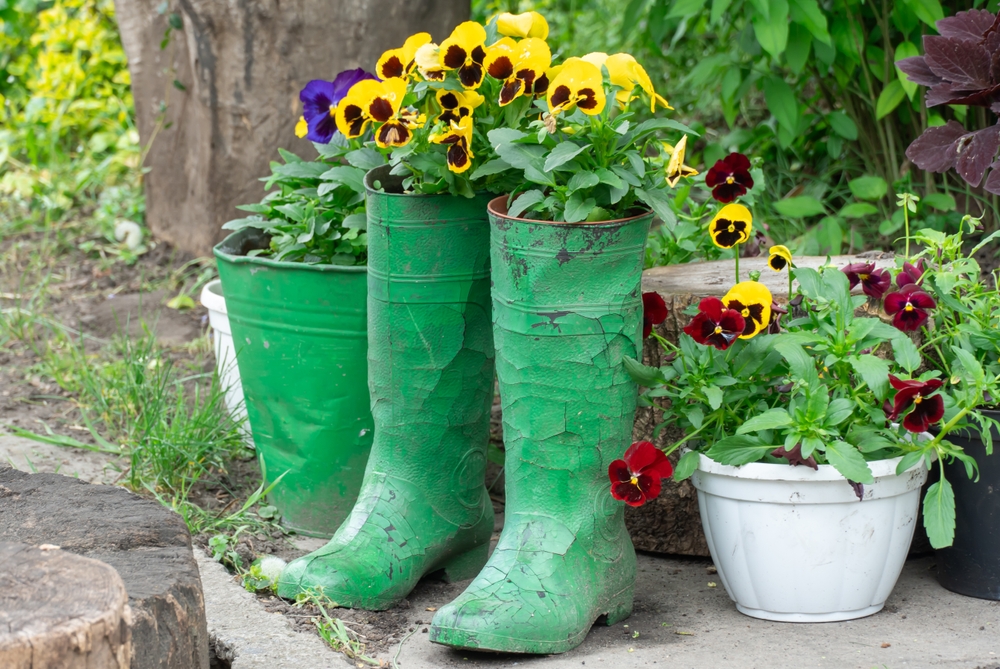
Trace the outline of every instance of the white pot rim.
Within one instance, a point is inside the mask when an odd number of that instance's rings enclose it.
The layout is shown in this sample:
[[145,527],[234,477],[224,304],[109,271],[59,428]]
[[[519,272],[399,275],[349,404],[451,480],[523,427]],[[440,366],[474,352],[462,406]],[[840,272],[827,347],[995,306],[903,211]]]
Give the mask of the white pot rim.
[[203,288],[200,295],[200,302],[206,309],[223,314],[227,314],[226,302],[223,294],[221,280],[216,279],[207,283]]
[[[760,480],[813,482],[838,481],[848,480],[832,465],[818,465],[818,471],[803,465],[794,466],[786,464],[752,463],[740,466],[723,465],[715,461],[700,452],[698,470],[707,473],[741,479]],[[903,456],[894,458],[866,462],[875,478],[896,476],[896,469]],[[924,466],[922,461],[912,466],[908,471]]]

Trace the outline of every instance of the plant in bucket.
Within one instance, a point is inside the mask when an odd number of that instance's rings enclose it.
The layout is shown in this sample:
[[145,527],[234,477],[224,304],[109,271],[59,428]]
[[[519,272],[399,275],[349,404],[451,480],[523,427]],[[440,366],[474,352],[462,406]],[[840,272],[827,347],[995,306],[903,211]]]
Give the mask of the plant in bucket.
[[329,112],[356,81],[373,80],[373,75],[358,69],[342,72],[333,81],[313,80],[299,94],[305,110],[296,132],[312,141],[320,156],[312,162],[280,149],[283,161],[272,163],[272,175],[262,180],[270,192],[258,203],[240,207],[252,214],[222,226],[233,233],[215,248],[249,422],[259,458],[270,473],[288,473],[269,495],[285,526],[304,534],[328,537],[340,525],[356,500],[374,434],[367,387],[366,224],[362,178],[368,169],[385,161],[379,153],[338,133]]
[[408,595],[421,577],[436,572],[451,580],[473,577],[485,563],[495,520],[484,480],[494,382],[494,352],[491,322],[489,232],[486,210],[490,192],[510,189],[514,174],[480,169],[490,155],[487,133],[494,128],[526,125],[531,102],[544,91],[550,59],[544,19],[532,13],[526,36],[520,24],[464,22],[438,45],[427,32],[413,35],[401,46],[385,52],[374,67],[380,80],[359,80],[332,111],[339,133],[353,142],[372,134],[364,150],[385,156],[388,163],[363,177],[367,195],[369,380],[376,435],[357,504],[326,547],[291,563],[282,574],[277,591],[286,598],[317,587],[343,606],[381,610],[392,607]]
[[[629,358],[625,364],[636,382],[647,388],[640,401],[662,406],[667,423],[679,427],[685,435],[665,451],[685,448],[674,473],[675,480],[691,479],[697,490],[703,527],[722,582],[741,613],[770,620],[804,622],[847,620],[881,610],[903,567],[917,518],[921,488],[931,467],[943,472],[944,463],[959,460],[973,473],[976,461],[951,439],[957,432],[992,422],[977,410],[987,393],[996,393],[997,379],[988,380],[981,363],[950,342],[956,362],[952,379],[926,367],[927,360],[909,334],[930,321],[938,303],[917,287],[906,288],[908,265],[895,277],[901,288],[891,293],[892,273],[868,263],[820,269],[795,268],[787,247],[773,247],[768,261],[772,270],[789,272],[793,318],[780,321],[785,309],[775,307],[769,290],[756,280],[738,281],[723,298],[704,297],[676,346],[656,335],[668,353],[668,364],[654,369]],[[923,506],[923,523],[934,548],[951,545],[954,536],[955,508],[950,482],[943,476],[928,489]],[[753,220],[748,210],[723,215],[728,203],[708,227],[717,244],[734,246],[748,239]],[[718,223],[720,217],[745,223],[738,237]],[[857,309],[885,308],[886,319],[857,316]],[[795,571],[796,579],[785,578],[773,569],[777,563]],[[622,479],[612,471],[612,495]],[[852,285],[861,288],[862,295],[851,294]]]
[[[683,163],[685,137],[676,142],[672,158],[666,159],[656,135],[665,129],[686,130],[681,124],[663,118],[637,123],[635,107],[666,107],[641,66],[628,54],[590,54],[582,58],[571,58],[549,70],[547,93],[532,103],[535,118],[523,128],[503,127],[488,132],[493,157],[476,170],[478,174],[516,174],[516,187],[489,203],[493,334],[503,418],[506,486],[505,526],[486,566],[459,597],[436,612],[430,628],[430,641],[455,647],[518,653],[562,653],[580,644],[597,619],[611,626],[631,614],[636,574],[635,554],[624,524],[623,507],[607,494],[606,471],[631,440],[637,390],[621,363],[641,349],[644,324],[640,285],[645,243],[654,211],[668,212],[667,183],[695,173]],[[669,463],[648,461],[645,450],[632,458],[644,467],[642,477],[669,474]],[[500,45],[486,54],[487,67],[504,59],[508,47]]]

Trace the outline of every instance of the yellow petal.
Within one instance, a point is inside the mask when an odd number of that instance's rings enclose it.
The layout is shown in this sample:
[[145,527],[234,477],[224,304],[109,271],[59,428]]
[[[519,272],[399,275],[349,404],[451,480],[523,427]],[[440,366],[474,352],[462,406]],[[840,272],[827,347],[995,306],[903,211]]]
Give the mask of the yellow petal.
[[[709,225],[709,233],[714,244],[721,248],[728,249],[745,242],[749,239],[752,233],[752,215],[749,209],[740,203],[731,203],[719,210]],[[738,225],[734,231],[730,232],[726,229],[731,222]],[[719,239],[728,233],[729,235],[738,234],[736,239]]]
[[595,65],[578,58],[570,58],[564,63],[560,72],[550,84],[547,93],[547,101],[551,113],[560,113],[576,106],[587,115],[596,115],[602,112],[606,103],[601,72]]
[[493,78],[503,80],[510,76],[514,69],[514,65],[516,57],[517,43],[509,37],[504,37],[491,46],[487,49],[484,64],[487,73]]
[[697,170],[684,164],[686,149],[687,135],[684,135],[671,152],[671,157],[666,170],[666,181],[671,187],[675,187],[681,178],[694,176],[698,174]]
[[551,52],[548,44],[542,39],[529,37],[520,41],[517,45],[516,56],[516,68],[517,74],[526,69],[532,70],[535,79],[542,75],[549,67],[551,63]]
[[476,47],[482,47],[486,39],[486,33],[484,27],[475,21],[466,21],[456,27],[448,38],[441,43],[439,50],[439,66],[446,69],[450,69],[445,62],[450,48],[456,46],[464,51],[467,59],[471,58],[472,54]]
[[546,39],[549,32],[547,21],[539,12],[530,11],[519,14],[504,12],[497,17],[496,27],[499,34],[513,37]]
[[303,115],[298,121],[295,127],[295,133],[297,137],[301,138],[305,137],[308,133],[308,125]]
[[401,50],[406,57],[407,63],[413,60],[418,49],[426,44],[431,43],[432,39],[430,34],[425,32],[421,32],[413,35],[406,39]]
[[760,308],[759,320],[748,316],[743,317],[753,322],[754,330],[747,334],[739,335],[743,339],[751,339],[769,326],[771,314],[771,306],[773,302],[773,296],[764,284],[756,281],[744,281],[734,285],[722,299],[723,304],[728,308],[735,308],[731,305],[734,300],[745,307],[755,306]]
[[380,96],[385,99],[391,104],[394,116],[398,113],[407,89],[407,83],[406,79],[400,78],[392,78],[381,82],[381,86],[382,90]]
[[439,47],[435,44],[428,42],[417,49],[414,55],[414,59],[416,64],[419,69],[427,71],[435,69],[440,67],[439,62]]
[[608,54],[601,52],[592,52],[581,57],[581,60],[591,63],[600,69],[606,62],[608,58]]

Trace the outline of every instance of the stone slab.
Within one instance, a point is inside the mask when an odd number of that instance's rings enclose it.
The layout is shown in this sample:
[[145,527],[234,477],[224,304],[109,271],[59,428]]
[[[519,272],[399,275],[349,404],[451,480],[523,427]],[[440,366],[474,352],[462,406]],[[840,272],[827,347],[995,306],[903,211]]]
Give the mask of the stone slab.
[[33,545],[54,544],[67,551],[102,561],[115,568],[125,583],[134,620],[132,669],[209,669],[208,639],[200,577],[193,557],[189,533],[181,517],[154,501],[145,499],[119,487],[89,484],[77,479],[55,474],[28,474],[0,465],[0,541],[15,541]]
[[119,459],[112,455],[48,444],[22,437],[0,433],[0,466],[7,465],[26,473],[49,473],[60,474],[78,479],[89,483],[112,484],[121,474],[122,468],[128,463],[117,464]]

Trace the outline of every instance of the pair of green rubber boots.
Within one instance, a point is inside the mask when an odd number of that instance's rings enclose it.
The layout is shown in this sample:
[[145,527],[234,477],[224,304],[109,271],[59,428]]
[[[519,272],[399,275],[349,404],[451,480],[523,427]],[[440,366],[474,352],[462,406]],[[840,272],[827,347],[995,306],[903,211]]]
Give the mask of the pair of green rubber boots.
[[[637,390],[622,366],[622,356],[636,357],[641,348],[641,300],[639,284],[648,217],[626,225],[563,226],[485,219],[486,199],[406,196],[369,192],[369,377],[376,434],[360,495],[352,513],[325,547],[286,566],[277,593],[286,598],[316,587],[342,607],[387,610],[406,597],[422,577],[437,573],[449,580],[475,579],[457,599],[439,609],[431,623],[430,640],[453,647],[516,653],[560,653],[578,645],[598,618],[610,625],[631,615],[635,578],[635,554],[624,525],[623,506],[609,495],[608,465],[630,445]],[[494,519],[484,480],[494,377],[494,352],[502,402],[506,459],[506,519],[498,545],[487,561]]]

